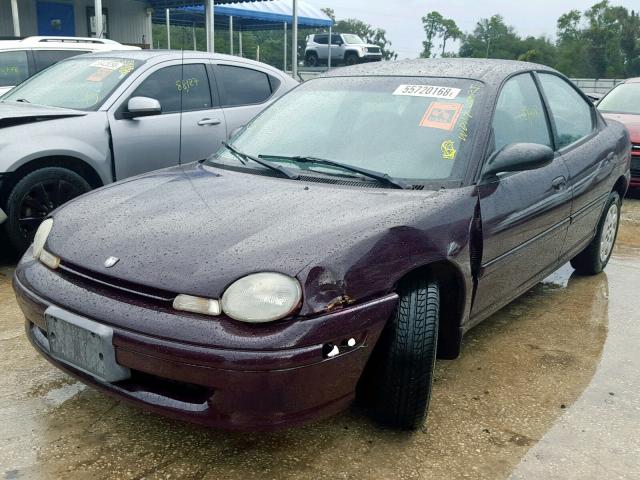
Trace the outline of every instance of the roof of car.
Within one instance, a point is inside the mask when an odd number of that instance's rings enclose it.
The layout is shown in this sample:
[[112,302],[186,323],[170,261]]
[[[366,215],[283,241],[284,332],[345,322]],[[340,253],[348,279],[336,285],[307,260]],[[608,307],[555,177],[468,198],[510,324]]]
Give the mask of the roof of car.
[[151,61],[156,62],[186,58],[190,59],[199,58],[214,60],[227,60],[254,65],[280,72],[279,70],[266,64],[252,60],[236,56],[215,53],[194,51],[166,50],[138,50],[136,51],[113,51],[89,53],[82,56],[90,56],[98,58],[122,58],[138,60],[145,62]]
[[323,76],[401,76],[469,78],[483,81],[487,83],[499,83],[507,76],[522,71],[539,70],[556,71],[546,66],[532,63],[509,60],[462,58],[445,58],[443,59],[417,59],[394,61],[387,61],[363,64],[336,69],[329,72]]
[[0,40],[0,50],[27,49],[56,49],[81,50],[104,51],[116,49],[129,50],[139,50],[139,47],[124,45],[109,39],[102,39],[86,37],[43,36],[32,36],[23,38],[8,40]]

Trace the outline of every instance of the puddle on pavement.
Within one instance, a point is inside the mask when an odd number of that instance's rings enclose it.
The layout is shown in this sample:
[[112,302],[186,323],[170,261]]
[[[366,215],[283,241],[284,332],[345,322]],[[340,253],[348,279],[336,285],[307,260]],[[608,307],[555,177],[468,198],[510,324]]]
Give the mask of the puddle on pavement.
[[[14,372],[0,377],[0,403],[0,418],[6,426],[0,433],[0,474],[8,478],[118,478],[243,479],[253,478],[304,479],[328,476],[335,478],[506,478],[524,455],[576,399],[592,379],[607,334],[608,290],[607,275],[615,275],[618,265],[610,265],[607,274],[591,277],[577,277],[567,266],[466,335],[462,356],[454,361],[439,361],[427,428],[412,434],[382,428],[354,409],[325,421],[285,431],[265,434],[244,434],[209,430],[176,422],[123,405],[91,389],[80,390],[77,385],[37,356],[23,336],[1,342],[17,355],[4,356],[2,370]],[[629,232],[638,226],[632,221],[621,230],[621,239],[628,238],[633,249],[640,244]],[[21,318],[12,312],[9,320],[0,321],[0,333],[21,324]],[[0,303],[7,295],[8,284],[0,279]],[[627,254],[627,248],[622,241],[616,254]],[[63,402],[47,402],[51,394]]]

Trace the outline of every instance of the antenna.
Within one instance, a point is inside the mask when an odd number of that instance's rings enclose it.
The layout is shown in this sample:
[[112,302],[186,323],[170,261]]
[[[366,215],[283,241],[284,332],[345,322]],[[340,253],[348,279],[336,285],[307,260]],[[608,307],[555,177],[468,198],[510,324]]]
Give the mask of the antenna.
[[182,132],[183,110],[184,83],[184,49],[182,46],[181,51],[181,73],[180,80],[181,84],[180,95],[180,104],[179,127],[179,153],[178,164],[181,165],[182,145]]

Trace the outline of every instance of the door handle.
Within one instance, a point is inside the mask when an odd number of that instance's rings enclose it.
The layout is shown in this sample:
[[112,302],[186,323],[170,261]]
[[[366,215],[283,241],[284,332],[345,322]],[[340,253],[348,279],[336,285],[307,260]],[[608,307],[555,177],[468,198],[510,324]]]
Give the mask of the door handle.
[[555,178],[552,182],[552,187],[556,190],[561,190],[565,188],[567,183],[566,178],[563,176]]
[[220,119],[218,119],[204,118],[197,122],[197,125],[201,126],[216,125],[222,124]]

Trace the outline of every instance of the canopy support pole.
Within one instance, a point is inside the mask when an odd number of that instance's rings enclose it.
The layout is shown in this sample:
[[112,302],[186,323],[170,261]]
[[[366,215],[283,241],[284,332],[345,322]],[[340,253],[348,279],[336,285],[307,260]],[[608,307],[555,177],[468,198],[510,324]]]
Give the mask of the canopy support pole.
[[192,34],[193,50],[196,51],[197,51],[196,33],[195,28],[195,24],[193,24],[192,27]]
[[328,53],[328,69],[331,69],[332,53],[332,44],[333,46],[332,37],[332,27],[330,24],[329,29],[329,39],[328,44],[329,48]]
[[96,38],[103,38],[103,29],[102,6],[102,0],[94,0],[94,13],[96,32]]
[[12,14],[13,26],[14,36],[19,37],[20,37],[20,29],[19,14],[17,0],[11,0],[11,10]]
[[242,30],[239,30],[239,53],[240,57],[243,57],[243,53],[242,32],[243,34]]
[[230,45],[230,55],[234,55],[234,46],[233,27],[233,16],[229,16],[229,25]]
[[283,63],[283,67],[284,65],[283,71],[286,72],[287,66],[287,23],[285,20],[284,25],[284,48]]
[[298,45],[298,0],[292,0],[292,62],[292,75],[296,80],[298,77],[298,53],[297,49]]
[[168,7],[165,12],[166,16],[166,21],[167,41],[167,48],[171,50],[171,42],[170,21],[170,10]]
[[205,28],[207,41],[207,52],[215,52],[215,41],[214,37],[215,29],[214,23],[215,19],[214,10],[214,0],[205,0],[205,20],[206,24]]

